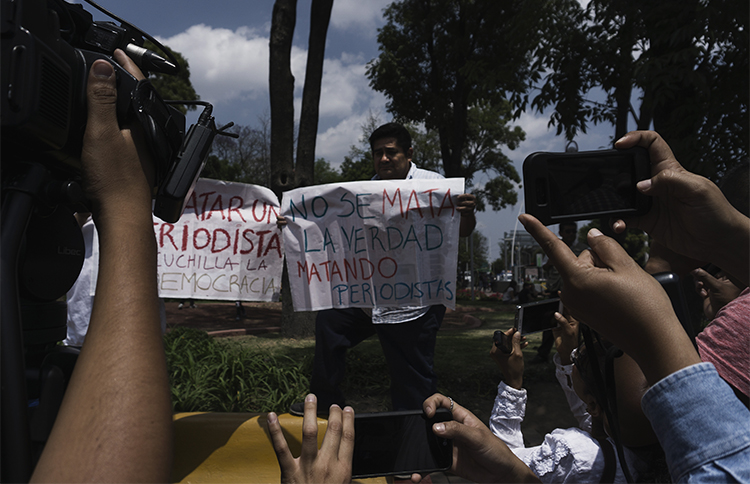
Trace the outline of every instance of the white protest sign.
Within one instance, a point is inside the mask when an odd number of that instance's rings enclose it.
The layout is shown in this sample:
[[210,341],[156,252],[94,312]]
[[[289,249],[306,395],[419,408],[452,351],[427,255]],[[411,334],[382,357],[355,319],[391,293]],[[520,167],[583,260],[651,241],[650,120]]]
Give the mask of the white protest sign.
[[178,223],[170,224],[154,217],[154,229],[158,246],[158,284],[160,297],[251,301],[277,301],[280,292],[283,257],[282,237],[276,223],[279,207],[277,198],[271,190],[258,186],[205,179],[199,179]]
[[457,209],[457,196],[463,193],[464,179],[451,179],[368,181],[305,187],[284,193],[281,210],[289,225],[284,230],[284,243],[293,302],[295,311],[351,307],[388,307],[444,305],[455,309],[456,277],[460,215]]

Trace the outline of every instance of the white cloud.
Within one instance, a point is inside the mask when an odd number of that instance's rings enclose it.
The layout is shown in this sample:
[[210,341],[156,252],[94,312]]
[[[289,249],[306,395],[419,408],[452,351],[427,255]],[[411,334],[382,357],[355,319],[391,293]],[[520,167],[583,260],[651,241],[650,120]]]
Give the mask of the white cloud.
[[[268,75],[269,53],[267,34],[259,35],[258,31],[245,27],[241,27],[234,31],[222,28],[213,28],[203,24],[191,26],[185,31],[170,38],[160,39],[165,44],[182,53],[189,63],[191,74],[191,81],[196,91],[203,99],[216,104],[268,98]],[[294,47],[292,53],[292,70],[304,72],[306,52]]]
[[383,9],[389,5],[392,0],[336,0],[333,5],[331,16],[331,25],[335,28],[347,31],[357,31],[369,34],[364,36],[374,38],[377,28],[383,24],[382,15]]

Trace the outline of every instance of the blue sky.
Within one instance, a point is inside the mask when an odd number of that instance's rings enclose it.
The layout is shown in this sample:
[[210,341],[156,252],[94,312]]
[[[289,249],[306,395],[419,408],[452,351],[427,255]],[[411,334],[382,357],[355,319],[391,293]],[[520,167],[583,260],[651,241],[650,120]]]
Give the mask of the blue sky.
[[[268,46],[273,0],[99,0],[101,5],[185,55],[190,65],[192,83],[201,98],[214,104],[214,115],[219,123],[234,122],[241,125],[256,126],[259,118],[269,111],[268,90]],[[361,135],[361,127],[371,112],[384,122],[391,120],[385,109],[385,97],[371,89],[365,75],[366,64],[378,55],[377,29],[384,24],[382,12],[390,0],[335,0],[328,35],[322,87],[316,157],[323,157],[337,167]],[[535,151],[564,151],[565,141],[547,126],[548,116],[527,112],[516,123],[526,131],[526,139],[516,150],[507,152],[519,171],[526,156]],[[292,64],[292,71],[296,79],[295,104],[298,114],[304,79],[311,0],[298,0]],[[519,205],[496,212],[490,211],[478,214],[478,230],[488,237],[491,261],[499,255],[498,242],[505,233],[514,229],[523,194],[519,190]],[[580,150],[608,148],[613,131],[608,125],[590,129],[588,134],[576,138]],[[95,20],[107,19],[101,14],[95,13]],[[84,3],[86,11],[95,12],[93,7]]]

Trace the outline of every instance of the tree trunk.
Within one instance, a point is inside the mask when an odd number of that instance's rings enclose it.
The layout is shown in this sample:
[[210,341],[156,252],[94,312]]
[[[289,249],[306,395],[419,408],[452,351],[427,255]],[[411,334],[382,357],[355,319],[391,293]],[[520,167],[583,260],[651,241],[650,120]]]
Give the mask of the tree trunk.
[[[271,188],[281,200],[284,191],[313,183],[315,144],[317,132],[320,94],[326,38],[333,0],[313,0],[311,8],[311,21],[307,67],[303,95],[296,167],[293,158],[294,136],[294,111],[293,102],[294,80],[290,69],[292,41],[296,19],[296,0],[276,0],[274,5],[270,41],[269,87],[271,104],[271,157],[272,167]],[[286,263],[282,278],[282,310],[281,333],[283,337],[301,338],[314,335],[315,312],[294,312]]]
[[270,49],[269,62],[269,85],[271,116],[271,188],[280,199],[284,191],[294,188],[294,162],[293,157],[294,135],[294,109],[293,102],[294,80],[290,67],[292,42],[296,19],[296,0],[276,0],[273,8],[271,32],[269,45]]
[[311,7],[311,19],[305,82],[303,93],[297,150],[296,171],[297,186],[307,186],[313,184],[316,140],[319,116],[319,106],[327,32],[332,8],[333,0],[313,0]]

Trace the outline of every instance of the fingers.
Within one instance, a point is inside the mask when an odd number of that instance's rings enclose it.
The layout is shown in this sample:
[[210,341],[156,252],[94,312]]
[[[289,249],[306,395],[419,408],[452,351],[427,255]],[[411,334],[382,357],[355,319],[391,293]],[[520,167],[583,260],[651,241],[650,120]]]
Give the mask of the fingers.
[[692,275],[701,283],[703,287],[709,290],[717,291],[721,289],[718,279],[714,277],[703,269],[699,268],[692,271]]
[[539,244],[549,258],[551,263],[556,267],[561,274],[565,271],[569,271],[576,264],[577,258],[567,245],[539,221],[534,217],[528,214],[521,214],[518,219]]
[[352,462],[355,439],[355,432],[354,428],[355,414],[354,410],[351,406],[346,406],[343,411],[343,425],[341,437],[341,441],[339,447],[339,460],[349,464]]
[[354,447],[354,412],[352,407],[348,406],[343,409],[334,404],[330,409],[327,428],[320,450],[321,457],[329,459],[342,465],[351,464]]
[[679,163],[676,159],[671,149],[664,139],[657,133],[653,131],[633,131],[626,134],[614,144],[616,149],[626,149],[635,146],[640,146],[648,149],[652,167],[652,173],[657,173],[663,169],[680,167]]
[[634,261],[620,245],[614,239],[604,236],[598,229],[594,228],[589,231],[587,240],[592,252],[591,255],[594,267],[606,267],[616,269],[632,265]]
[[521,334],[517,331],[513,333],[512,338],[512,352],[517,354],[520,355],[522,354],[521,349],[522,351]]
[[288,469],[294,465],[294,458],[289,449],[276,414],[270,411],[267,418],[267,422],[274,450],[281,469],[283,470]]
[[145,79],[145,76],[140,69],[130,57],[123,51],[119,49],[116,49],[113,56],[117,63],[128,71],[132,75],[137,79],[141,80]]
[[435,414],[438,408],[446,408],[450,409],[450,399],[442,394],[436,393],[426,399],[423,403],[423,410],[428,418],[432,418]]
[[317,420],[317,397],[313,394],[308,394],[305,399],[304,406],[304,411],[302,433],[302,442],[300,460],[310,466],[317,456],[318,449],[317,442],[317,433],[318,429]]

